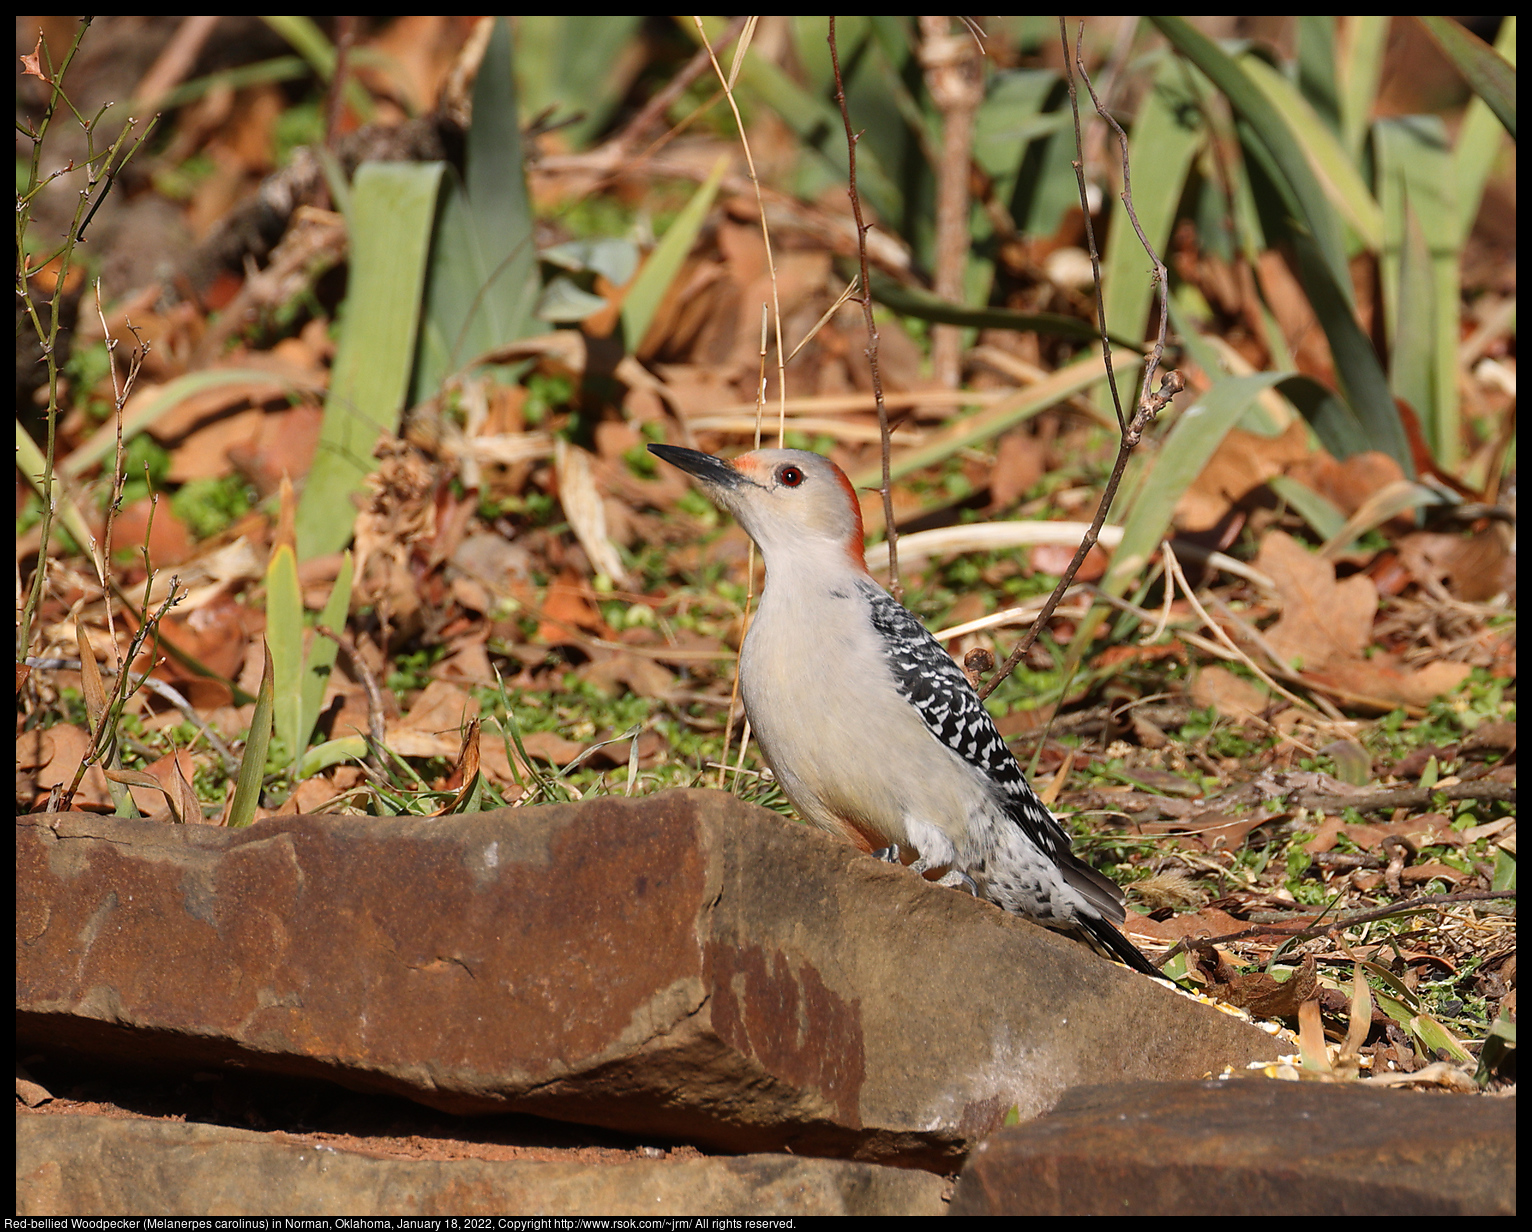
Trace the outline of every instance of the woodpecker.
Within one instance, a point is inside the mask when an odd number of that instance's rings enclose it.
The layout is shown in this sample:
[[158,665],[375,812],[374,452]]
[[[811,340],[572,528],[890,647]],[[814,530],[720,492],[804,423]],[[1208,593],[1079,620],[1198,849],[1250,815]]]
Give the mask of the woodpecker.
[[1073,854],[1068,835],[1038,797],[961,669],[923,625],[872,578],[865,566],[863,528],[858,499],[846,475],[830,460],[805,450],[763,449],[729,460],[677,446],[650,444],[649,451],[693,476],[715,502],[731,513],[763,552],[766,584],[739,658],[740,688],[752,731],[789,801],[805,820],[866,852],[897,861],[901,847],[918,853],[910,869],[971,890],[1008,911],[1077,936],[1136,970],[1157,977],[1160,973],[1118,929],[1125,919],[1122,890]]

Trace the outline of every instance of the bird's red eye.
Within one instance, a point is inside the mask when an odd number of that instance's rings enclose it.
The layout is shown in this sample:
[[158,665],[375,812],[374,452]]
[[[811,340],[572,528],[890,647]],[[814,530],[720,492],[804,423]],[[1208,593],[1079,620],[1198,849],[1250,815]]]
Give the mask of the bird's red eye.
[[804,473],[796,466],[789,465],[781,468],[778,474],[779,483],[790,488],[800,486],[804,479]]

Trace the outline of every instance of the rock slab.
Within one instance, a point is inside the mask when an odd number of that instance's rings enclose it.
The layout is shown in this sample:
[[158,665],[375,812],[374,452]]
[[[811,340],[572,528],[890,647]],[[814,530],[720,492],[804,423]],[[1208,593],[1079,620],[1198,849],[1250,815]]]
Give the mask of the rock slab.
[[186,1123],[22,1113],[17,1118],[17,1211],[18,1215],[263,1216],[458,1216],[524,1214],[567,1216],[931,1215],[944,1213],[943,1179],[933,1174],[860,1162],[759,1155],[712,1159],[598,1164],[470,1160],[430,1161],[377,1158],[273,1134]]
[[1271,1036],[963,893],[938,887],[721,792],[676,791],[637,801],[611,798],[434,820],[279,816],[238,831],[71,814],[28,817],[17,822],[17,1025],[24,1050],[180,1068],[235,1067],[329,1080],[354,1089],[399,1094],[450,1113],[520,1112],[740,1152],[778,1151],[869,1159],[950,1172],[1016,1106],[1024,1119],[1046,1112],[1066,1089],[1091,1082],[1208,1077],[1280,1051]]
[[952,1215],[1375,1215],[1508,1215],[1516,1209],[1515,1098],[1393,1090],[1363,1085],[1251,1080],[1090,1087],[1068,1093],[1050,1113],[1027,1124],[1004,1129],[978,1146],[961,1174],[950,1211]]

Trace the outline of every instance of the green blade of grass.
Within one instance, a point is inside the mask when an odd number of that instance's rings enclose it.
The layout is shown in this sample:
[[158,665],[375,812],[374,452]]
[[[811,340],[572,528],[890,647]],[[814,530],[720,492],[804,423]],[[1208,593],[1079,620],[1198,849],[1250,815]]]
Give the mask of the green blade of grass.
[[412,399],[416,403],[436,394],[447,377],[480,356],[530,333],[537,296],[537,269],[532,208],[526,185],[513,64],[513,45],[509,25],[504,17],[497,18],[473,92],[473,119],[467,135],[465,156],[466,178],[460,181],[454,170],[443,188],[430,256],[429,273]]
[[1287,475],[1276,475],[1267,480],[1267,486],[1300,515],[1320,539],[1327,540],[1338,535],[1346,523],[1346,515],[1327,498],[1310,487]]
[[[82,511],[70,493],[58,480],[51,485],[51,497],[56,518],[91,560],[99,581],[106,582],[101,547],[97,542]],[[16,463],[18,470],[42,501],[50,498],[43,485],[46,468],[46,456],[18,419],[15,426],[16,440]]]
[[1516,74],[1513,65],[1503,56],[1457,22],[1441,15],[1424,15],[1416,17],[1438,46],[1463,76],[1475,94],[1487,104],[1512,138],[1516,138]]
[[694,244],[715,198],[728,164],[727,158],[720,158],[707,178],[679,213],[635,277],[620,309],[625,347],[630,353],[638,349],[663,298]]
[[[940,462],[960,450],[990,439],[1072,395],[1080,392],[1105,379],[1105,363],[1099,352],[1087,355],[1054,373],[1046,379],[1021,390],[1013,397],[952,422],[920,447],[898,453],[891,459],[891,478],[895,479]],[[1142,355],[1127,351],[1114,351],[1112,357],[1118,379],[1125,382],[1143,361]],[[849,476],[854,488],[875,487],[881,484],[882,470],[880,464],[867,466]]]
[[[825,161],[831,175],[844,185],[849,165],[842,120],[838,109],[829,99],[819,97],[797,84],[783,69],[756,53],[747,53],[736,80],[735,93],[757,100],[771,109],[805,146]],[[857,160],[858,190],[881,219],[899,219],[904,213],[904,195],[880,162],[873,149],[859,147]],[[707,40],[717,40],[726,28],[722,18],[704,16],[702,20]],[[678,26],[690,39],[701,43],[695,23],[689,18],[678,18]],[[852,110],[852,125],[865,127],[867,121]]]
[[272,656],[263,639],[264,660],[263,673],[237,778],[235,794],[231,804],[227,823],[230,828],[240,828],[250,825],[259,804],[267,754],[272,732],[274,685]]
[[1201,472],[1230,429],[1238,423],[1259,393],[1292,377],[1294,373],[1267,373],[1218,380],[1203,396],[1178,415],[1123,520],[1123,539],[1100,586],[1109,593],[1120,596],[1131,581],[1143,573],[1149,560],[1169,531],[1176,504]]
[[643,62],[633,56],[643,15],[611,14],[519,15],[516,30],[517,52],[515,61],[517,90],[525,115],[536,116],[553,107],[556,120],[565,122],[559,130],[570,148],[579,150],[597,135],[621,101],[635,73],[621,70],[631,63],[635,69]]
[[[1229,430],[1247,414],[1252,403],[1261,392],[1293,376],[1289,373],[1263,373],[1217,381],[1208,392],[1179,415],[1150,467],[1136,457],[1122,488],[1131,492],[1120,542],[1099,585],[1106,593],[1120,596],[1146,572],[1150,558],[1168,535],[1177,502],[1202,470]],[[1097,603],[1080,623],[1068,651],[1063,675],[1072,677],[1110,608]]]
[[1296,19],[1296,52],[1297,88],[1306,102],[1334,133],[1340,133],[1340,83],[1338,79],[1338,18],[1330,15],[1299,15]]
[[[1132,179],[1134,211],[1141,229],[1157,253],[1165,253],[1192,159],[1203,138],[1200,106],[1193,79],[1173,57],[1165,58],[1133,124],[1129,140]],[[1143,342],[1155,289],[1149,260],[1120,199],[1113,205],[1102,269],[1102,282],[1108,330],[1137,344]],[[1134,402],[1136,385],[1124,383],[1122,394],[1126,403]],[[1109,388],[1097,391],[1102,408],[1111,411]]]
[[[1453,180],[1456,187],[1459,213],[1456,224],[1459,246],[1465,243],[1478,214],[1486,181],[1505,140],[1505,131],[1487,104],[1477,95],[1469,104],[1459,131],[1453,155]],[[1516,16],[1504,17],[1495,48],[1514,68],[1516,60]]]
[[295,554],[289,545],[281,544],[272,554],[266,574],[266,642],[273,669],[273,721],[276,740],[291,762],[297,761],[307,740],[300,731],[303,709],[303,632],[302,605]]
[[[215,390],[234,387],[249,387],[240,391],[253,403],[294,392],[306,392],[305,387],[270,371],[250,368],[214,368],[177,377],[151,393],[146,391],[131,399],[124,412],[121,431],[124,444],[158,419],[194,396]],[[109,420],[59,464],[60,472],[69,477],[76,477],[103,460],[115,450],[117,441],[117,424]]]
[[1460,251],[1456,241],[1458,212],[1448,136],[1438,116],[1411,116],[1379,121],[1374,134],[1388,241],[1382,266],[1385,310],[1390,330],[1391,386],[1394,393],[1408,401],[1419,416],[1438,462],[1450,470],[1459,462],[1460,438],[1457,386],[1457,348],[1459,343]]
[[1262,142],[1278,172],[1276,178],[1290,187],[1300,220],[1306,226],[1337,288],[1344,288],[1344,301],[1350,308],[1349,277],[1338,219],[1312,169],[1309,158],[1280,113],[1241,65],[1183,18],[1153,15],[1148,19],[1221,91]]
[[1382,212],[1352,160],[1337,137],[1286,77],[1258,56],[1248,55],[1239,60],[1239,66],[1253,81],[1288,125],[1315,172],[1329,200],[1338,208],[1369,250],[1377,251],[1382,247],[1384,231]]
[[350,284],[318,449],[298,507],[296,526],[299,560],[339,550],[351,536],[355,513],[350,499],[374,468],[373,450],[380,434],[396,430],[410,376],[435,201],[445,164],[367,163],[358,170],[352,190]]
[[1342,148],[1354,163],[1359,157],[1372,121],[1373,107],[1381,77],[1390,18],[1387,14],[1347,16],[1338,57],[1338,76]]
[[[340,647],[334,640],[315,630],[312,636],[302,670],[302,698],[295,757],[301,757],[315,729],[325,690]],[[341,569],[319,618],[318,626],[337,631],[344,627],[351,596],[354,564],[352,554],[348,551],[343,557]]]
[[[1095,326],[1078,318],[1047,312],[1031,313],[999,307],[970,307],[954,303],[924,291],[898,283],[892,278],[874,273],[871,277],[873,298],[895,312],[922,320],[982,329],[990,328],[1039,333],[1079,341],[1097,341],[1100,335]],[[1110,336],[1114,345],[1138,348],[1140,343],[1133,341],[1129,332],[1113,330]]]
[[326,741],[306,750],[298,764],[296,778],[301,781],[314,776],[335,765],[349,761],[359,761],[367,755],[368,750],[367,737],[360,735],[349,735]]
[[1224,93],[1239,116],[1247,155],[1259,163],[1280,195],[1301,281],[1328,341],[1341,394],[1366,430],[1367,446],[1387,451],[1411,477],[1414,473],[1413,460],[1379,359],[1356,317],[1349,270],[1341,240],[1342,224],[1312,169],[1308,156],[1280,113],[1241,65],[1180,17],[1150,17],[1151,21]]
[[[334,75],[337,56],[334,46],[312,18],[305,16],[263,16],[262,20],[293,47],[323,81],[330,82]],[[365,124],[374,118],[373,98],[354,76],[348,76],[343,86],[346,103]]]
[[1403,242],[1395,264],[1394,291],[1396,297],[1390,354],[1390,383],[1393,393],[1413,409],[1441,455],[1439,412],[1436,399],[1435,367],[1436,307],[1430,257],[1418,215],[1407,198],[1403,204]]

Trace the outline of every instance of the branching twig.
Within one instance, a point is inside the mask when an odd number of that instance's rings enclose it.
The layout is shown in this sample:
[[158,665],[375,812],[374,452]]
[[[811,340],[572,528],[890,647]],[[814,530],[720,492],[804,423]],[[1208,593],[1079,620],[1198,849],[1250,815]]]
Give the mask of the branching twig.
[[890,565],[890,589],[896,599],[902,599],[903,589],[897,560],[897,537],[892,498],[889,419],[885,403],[878,360],[878,336],[872,308],[866,236],[872,225],[865,222],[856,182],[856,144],[859,136],[851,126],[839,61],[834,15],[829,17],[828,39],[835,82],[835,95],[844,123],[848,152],[848,192],[856,225],[860,266],[860,293],[857,297],[862,305],[869,344],[866,352],[869,362],[880,431],[882,472],[881,487]]
[[[114,392],[113,405],[116,439],[112,495],[107,507],[105,527],[99,549],[99,568],[102,578],[106,577],[111,558],[112,533],[125,485],[125,444],[123,434],[123,410],[151,347],[127,319],[126,328],[133,334],[136,344],[128,356],[126,377],[119,377],[116,353],[117,341],[111,334],[101,302],[101,281],[98,276],[94,284],[96,307],[101,324]],[[114,649],[117,645],[111,586],[103,586],[103,597],[108,634]],[[145,564],[152,574],[148,546],[158,496],[151,496],[150,516],[145,531],[144,548]]]
[[[1081,49],[1083,30],[1082,23],[1077,39],[1074,65],[1090,94],[1097,113],[1108,123],[1117,135],[1122,157],[1123,190],[1119,195],[1141,245],[1153,263],[1153,275],[1155,290],[1160,300],[1159,325],[1156,342],[1144,370],[1141,387],[1146,391],[1151,388],[1165,349],[1168,323],[1167,293],[1168,279],[1166,267],[1142,230],[1133,205],[1127,140],[1126,135],[1116,120],[1103,106],[1095,91],[1084,65]],[[1096,276],[1103,331],[1103,345],[1106,346],[1104,297],[1100,295],[1099,261],[1092,241],[1091,256]],[[1083,192],[1083,169],[1076,167],[1081,179]],[[1071,94],[1073,99],[1073,83],[1071,74]],[[1160,407],[1170,400],[1166,396]],[[1077,133],[1078,129],[1078,113],[1076,109]],[[1087,210],[1087,228],[1090,223]],[[1110,356],[1106,361],[1110,369]]]
[[[1095,545],[1130,456],[1154,418],[1186,384],[1183,375],[1173,370],[1165,374],[1158,389],[1151,391],[1152,379],[1163,355],[1168,314],[1165,268],[1137,222],[1131,200],[1131,187],[1127,177],[1128,152],[1125,135],[1101,106],[1091,86],[1082,55],[1083,26],[1072,58],[1063,17],[1059,18],[1078,156],[1074,164],[1095,284],[1099,327],[1107,378],[1122,435],[1116,459],[1090,527],[1037,621],[1011,652],[1000,669],[978,692],[985,699],[1013,671],[1049,620],[1090,549]],[[1123,155],[1124,187],[1122,198],[1140,240],[1153,261],[1160,304],[1159,338],[1144,373],[1142,393],[1131,419],[1125,417],[1113,366],[1100,269],[1083,168],[1081,126],[1075,77],[1076,70],[1084,80],[1099,113],[1112,124],[1119,137]]]

